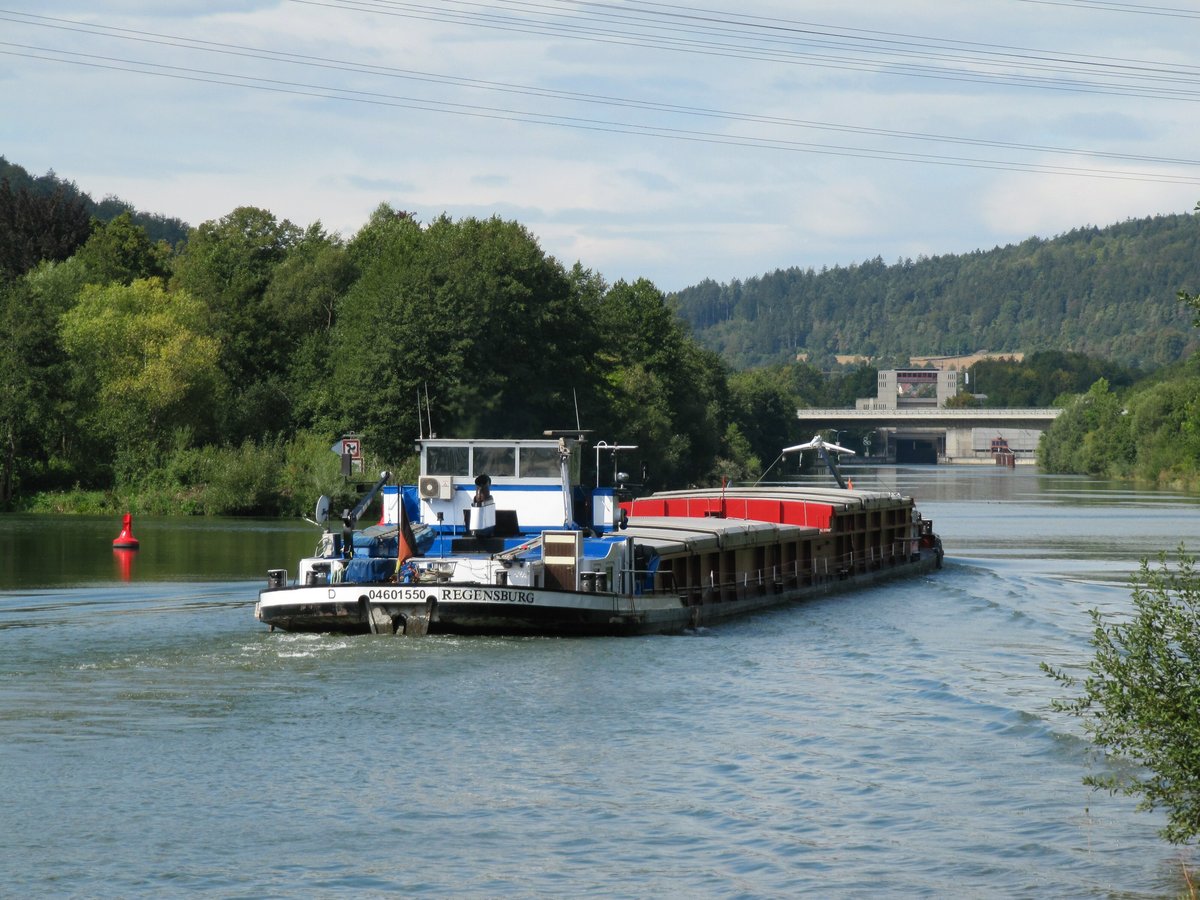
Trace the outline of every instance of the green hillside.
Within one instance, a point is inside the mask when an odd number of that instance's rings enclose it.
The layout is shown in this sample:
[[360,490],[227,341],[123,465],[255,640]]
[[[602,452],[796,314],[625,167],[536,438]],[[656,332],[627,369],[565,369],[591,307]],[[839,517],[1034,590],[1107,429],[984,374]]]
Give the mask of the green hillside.
[[1014,246],[885,264],[881,258],[846,267],[818,270],[793,268],[725,285],[708,280],[671,297],[677,312],[690,323],[697,338],[738,369],[789,361],[802,354],[819,366],[829,366],[837,354],[868,355],[881,365],[904,364],[913,355],[950,355],[977,350],[1034,352],[1040,350],[1075,351],[1146,369],[1177,361],[1197,346],[1190,311],[1175,299],[1178,289],[1200,289],[1200,229],[1194,215],[1170,215],[1128,221],[1104,228],[1081,228],[1049,240],[1032,238]]
[[4,156],[0,156],[0,183],[7,182],[7,189],[17,195],[24,192],[46,201],[56,200],[61,204],[76,204],[84,216],[106,223],[127,212],[131,215],[133,222],[144,229],[151,241],[163,241],[172,246],[186,239],[189,228],[181,219],[135,210],[129,203],[110,195],[97,202],[71,182],[62,179],[52,171],[40,176],[33,176],[22,166],[9,162]]

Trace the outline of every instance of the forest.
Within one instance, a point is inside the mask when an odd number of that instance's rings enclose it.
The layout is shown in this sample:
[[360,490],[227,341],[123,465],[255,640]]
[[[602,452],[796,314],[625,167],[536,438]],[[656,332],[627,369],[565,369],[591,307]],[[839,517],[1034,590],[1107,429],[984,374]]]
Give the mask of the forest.
[[[0,180],[0,506],[11,509],[217,514],[297,514],[318,494],[343,490],[330,444],[348,431],[360,435],[371,471],[387,467],[411,476],[413,442],[428,422],[441,436],[532,437],[547,429],[583,427],[599,439],[639,445],[648,488],[754,475],[795,433],[794,407],[778,396],[769,436],[762,435],[760,394],[741,385],[715,353],[698,345],[650,281],[608,283],[578,263],[569,269],[544,253],[528,230],[512,221],[440,218],[425,224],[384,204],[349,240],[327,233],[318,222],[302,227],[247,206],[184,232],[184,239],[152,238],[141,216],[118,201],[108,202],[110,218],[71,184],[50,176]],[[823,403],[845,402],[849,379],[807,371],[804,390]],[[418,404],[429,400],[425,421],[418,419]]]
[[825,369],[840,355],[865,356],[882,369],[907,364],[910,356],[953,355],[977,351],[1022,352],[1069,350],[1145,371],[1179,361],[1197,348],[1197,335],[1175,292],[1200,283],[1200,232],[1193,214],[1180,214],[1132,220],[1102,228],[1084,227],[1051,239],[1031,238],[1019,244],[964,254],[901,260],[889,265],[879,258],[855,265],[817,270],[792,268],[726,284],[706,281],[672,295],[671,303],[703,345],[719,353],[735,370],[780,363],[802,357]]
[[[636,473],[646,489],[757,478],[783,447],[799,442],[797,406],[847,406],[875,392],[875,367],[823,367],[797,359],[742,369],[696,338],[670,298],[647,280],[611,283],[578,262],[569,268],[546,254],[522,224],[497,218],[420,221],[384,204],[349,238],[276,218],[267,210],[244,206],[193,228],[175,219],[145,214],[112,197],[98,204],[52,172],[37,179],[0,157],[0,507],[10,510],[265,515],[304,514],[317,494],[347,492],[330,445],[349,431],[360,435],[370,472],[388,468],[413,478],[413,441],[431,428],[444,437],[532,437],[550,429],[582,427],[596,439],[639,445]],[[1200,446],[1189,462],[1173,452],[1073,457],[1090,432],[1111,420],[1094,412],[1114,406],[1134,412],[1139,429],[1193,428],[1197,373],[1188,364],[1114,363],[1071,348],[1033,352],[1022,362],[981,362],[973,380],[989,385],[985,403],[1046,405],[1083,397],[1092,417],[1064,414],[1065,450],[1048,439],[1044,464],[1062,471],[1101,471],[1121,477],[1192,478]],[[1171,285],[1171,320],[1183,323],[1173,344],[1182,358],[1194,341],[1189,309],[1172,295],[1185,281]]]

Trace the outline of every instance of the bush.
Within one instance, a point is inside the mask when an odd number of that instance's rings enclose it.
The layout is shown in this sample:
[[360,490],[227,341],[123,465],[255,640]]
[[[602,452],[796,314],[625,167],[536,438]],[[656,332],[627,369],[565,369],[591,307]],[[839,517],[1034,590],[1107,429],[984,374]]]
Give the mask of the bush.
[[65,514],[98,515],[114,512],[121,506],[116,497],[109,492],[77,489],[70,491],[47,491],[34,494],[23,507],[23,511],[44,514]]
[[185,449],[172,454],[163,469],[163,484],[172,494],[173,511],[211,515],[292,516],[310,514],[316,498],[322,493],[337,497],[346,493],[347,488],[340,475],[339,458],[328,450],[331,442],[325,435],[303,432],[288,440],[279,438],[258,443],[247,440],[237,447],[209,447]]
[[1200,834],[1200,581],[1195,569],[1195,558],[1179,548],[1176,569],[1170,569],[1165,552],[1154,569],[1146,559],[1133,580],[1133,615],[1126,620],[1111,621],[1092,609],[1094,629],[1091,641],[1095,654],[1082,681],[1042,663],[1042,670],[1079,695],[1053,703],[1055,709],[1080,717],[1089,736],[1106,756],[1133,760],[1140,768],[1131,772],[1124,768],[1084,777],[1084,784],[1140,798],[1139,809],[1165,809],[1168,822],[1160,834],[1174,844],[1188,843]]
[[[188,446],[190,435],[182,431],[175,436],[173,449],[131,448],[122,455],[121,475],[113,489],[105,491],[46,491],[32,496],[22,507],[32,512],[91,513],[131,512],[138,515],[311,516],[318,496],[330,495],[334,511],[355,506],[355,484],[375,481],[380,470],[390,467],[373,460],[349,484],[340,474],[340,458],[329,450],[333,440],[328,435],[315,432],[300,432],[290,439],[278,438],[257,442],[248,440],[236,447]],[[393,483],[416,481],[417,460],[414,456],[404,462]]]
[[1040,467],[1049,472],[1068,474],[1086,474],[1104,477],[1125,477],[1130,474],[1136,457],[1137,447],[1128,417],[1118,397],[1109,388],[1108,382],[1102,377],[1088,391],[1069,402],[1039,443],[1038,460]]

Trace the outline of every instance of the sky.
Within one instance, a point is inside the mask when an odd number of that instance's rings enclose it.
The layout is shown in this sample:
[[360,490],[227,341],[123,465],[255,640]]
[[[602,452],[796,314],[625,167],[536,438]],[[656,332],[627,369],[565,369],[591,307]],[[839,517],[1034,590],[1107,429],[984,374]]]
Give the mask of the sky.
[[855,3],[748,0],[703,3],[530,0],[0,0],[0,155],[38,176],[52,170],[98,200],[113,194],[142,210],[201,224],[246,205],[351,238],[382,202],[428,222],[441,215],[517,220],[565,267],[578,262],[612,282],[646,277],[668,292],[701,282],[743,280],[792,266],[819,269],[881,257],[887,262],[979,250],[1157,214],[1190,212],[1200,198],[1200,149],[1194,148],[1200,104],[1200,66],[1193,60],[1200,5],[1074,0],[861,0]]

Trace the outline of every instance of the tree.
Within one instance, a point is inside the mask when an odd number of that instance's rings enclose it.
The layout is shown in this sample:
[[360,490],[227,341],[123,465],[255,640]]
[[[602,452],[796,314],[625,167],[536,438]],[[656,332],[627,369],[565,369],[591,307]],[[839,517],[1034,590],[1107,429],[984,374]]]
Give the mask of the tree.
[[221,380],[218,343],[208,332],[208,314],[204,305],[184,292],[166,292],[160,279],[142,279],[128,285],[85,286],[75,307],[63,314],[60,325],[63,344],[95,389],[95,404],[89,425],[140,464],[146,453],[162,446],[177,428],[195,429],[202,438],[219,405]]
[[48,196],[41,194],[33,187],[22,186],[14,191],[6,177],[0,180],[0,277],[15,277],[29,271],[43,260],[58,261],[69,258],[88,237],[90,232],[90,219],[84,198],[61,184]]
[[647,461],[651,477],[658,486],[712,479],[714,462],[721,453],[732,459],[735,451],[726,445],[730,406],[727,371],[717,354],[700,346],[672,312],[663,293],[646,278],[630,283],[620,281],[604,292],[595,309],[597,358],[608,389],[611,415],[609,427],[625,441],[636,443]]
[[46,328],[38,309],[32,300],[28,285],[21,280],[7,285],[0,282],[0,507],[7,506],[12,500],[21,478],[39,462],[44,461],[44,424],[53,413],[50,395],[56,380],[46,378],[55,358],[54,331]]
[[1121,477],[1128,475],[1135,461],[1137,448],[1128,415],[1117,395],[1112,392],[1106,379],[1100,378],[1087,392],[1068,403],[1038,445],[1038,464],[1045,470],[1058,473]]
[[219,220],[202,223],[191,235],[185,248],[174,261],[172,285],[200,301],[209,309],[213,334],[219,339],[221,367],[232,392],[223,410],[225,438],[232,444],[280,431],[291,422],[290,404],[282,387],[286,357],[265,296],[277,269],[304,237],[304,231],[287,220],[279,221],[268,210],[241,206]]
[[544,253],[524,227],[498,218],[453,221],[444,216],[423,228],[406,215],[393,215],[384,207],[350,243],[350,256],[363,272],[344,298],[332,337],[334,370],[323,423],[331,430],[353,427],[365,434],[384,459],[401,460],[418,432],[416,397],[427,390],[434,405],[434,427],[439,433],[491,437],[521,437],[574,423],[573,388],[591,379],[593,326],[562,265]]
[[987,397],[986,405],[990,407],[1052,407],[1063,395],[1083,393],[1101,377],[1112,387],[1121,388],[1129,386],[1135,381],[1135,373],[1124,366],[1079,353],[1053,350],[1034,352],[1021,361],[1006,359],[984,360],[975,364],[970,370],[972,385]]
[[268,337],[257,326],[264,295],[276,268],[285,258],[288,252],[303,236],[301,229],[286,220],[279,222],[269,211],[252,207],[240,207],[219,220],[202,223],[191,236],[185,248],[175,260],[173,286],[183,289],[209,307],[222,338],[222,365],[234,381],[259,374],[263,362],[257,351]]
[[1195,316],[1193,323],[1196,327],[1200,327],[1200,294],[1192,294],[1185,291],[1179,291],[1177,295],[1179,300],[1191,306],[1195,312]]
[[758,464],[755,476],[761,475],[764,467],[777,459],[782,449],[799,442],[800,432],[796,412],[799,405],[788,384],[788,366],[733,373],[729,378],[729,386],[732,412],[741,438]]
[[80,481],[88,482],[100,463],[96,454],[89,452],[92,434],[78,426],[81,393],[73,368],[60,345],[57,324],[62,313],[73,306],[86,278],[82,267],[73,258],[60,263],[42,262],[33,270],[5,286],[0,278],[0,438],[4,445],[0,461],[0,503],[7,504],[19,493],[48,488],[64,488]]
[[1042,663],[1042,669],[1076,695],[1054,703],[1054,708],[1078,717],[1091,740],[1102,748],[1106,758],[1131,760],[1141,768],[1136,773],[1123,767],[1084,777],[1084,784],[1140,798],[1140,809],[1164,809],[1168,818],[1161,835],[1171,843],[1187,843],[1200,836],[1200,575],[1195,568],[1195,558],[1179,546],[1176,569],[1170,567],[1165,553],[1159,555],[1156,569],[1145,558],[1134,580],[1132,616],[1115,622],[1094,609],[1090,613],[1094,627],[1091,643],[1095,653],[1082,680]]
[[[1200,294],[1195,293],[1191,293],[1185,290],[1179,290],[1177,293],[1177,299],[1181,302],[1192,307],[1195,314],[1193,321],[1195,327],[1200,328]],[[1200,213],[1200,203],[1196,204],[1195,211]]]
[[852,408],[858,398],[876,395],[878,380],[878,370],[872,366],[860,365],[847,370],[840,371],[830,378],[827,385],[826,406]]
[[1146,386],[1131,394],[1128,399],[1129,417],[1132,431],[1137,438],[1136,476],[1146,480],[1168,480],[1182,476],[1194,476],[1200,469],[1200,376],[1176,372],[1173,376]]
[[92,234],[73,256],[85,270],[87,282],[104,285],[114,282],[127,285],[139,278],[164,277],[168,274],[166,267],[170,251],[165,244],[152,244],[144,228],[134,223],[131,212],[123,212],[106,224],[97,224]]
[[1025,351],[1066,348],[1144,368],[1175,361],[1197,346],[1197,338],[1187,330],[1187,314],[1162,285],[1182,285],[1194,278],[1200,235],[1193,216],[1175,215],[1122,223],[1103,229],[1080,229],[1049,241],[1032,239],[1021,244],[963,255],[908,260],[887,266],[878,258],[856,265],[813,271],[793,268],[719,286],[710,281],[679,291],[672,302],[703,344],[716,350],[735,369],[782,363],[804,350],[810,360],[825,369],[837,354],[867,354],[890,366],[914,355],[959,353],[964,350]]
[[[313,225],[275,269],[263,297],[261,328],[273,333],[274,340],[260,351],[269,356],[270,380],[260,392],[266,404],[280,410],[276,414],[265,408],[259,418],[263,421],[279,420],[283,411],[289,412],[292,423],[305,427],[310,425],[329,402],[327,387],[330,378],[332,357],[330,342],[343,298],[359,275],[359,271],[342,240],[324,233],[318,225]],[[286,402],[280,403],[280,392],[286,396]]]

